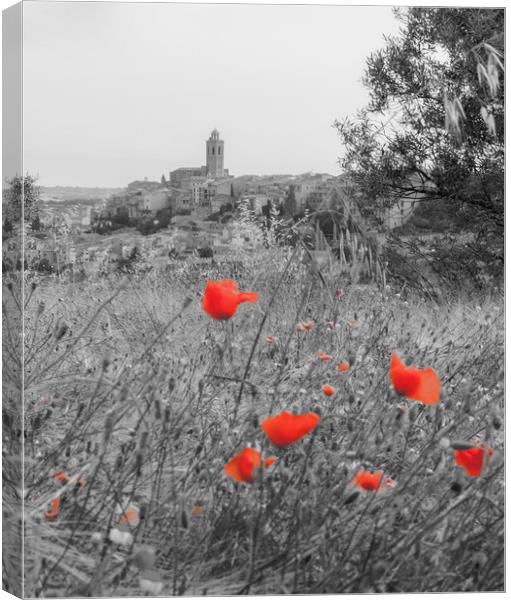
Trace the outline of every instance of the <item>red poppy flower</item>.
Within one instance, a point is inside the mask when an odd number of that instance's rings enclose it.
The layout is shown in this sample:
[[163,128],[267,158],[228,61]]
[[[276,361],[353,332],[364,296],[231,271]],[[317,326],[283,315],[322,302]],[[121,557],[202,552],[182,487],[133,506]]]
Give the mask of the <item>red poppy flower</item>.
[[269,439],[275,446],[284,447],[288,446],[296,442],[312,431],[318,425],[320,418],[316,413],[308,413],[300,415],[293,415],[287,412],[283,412],[279,415],[266,419],[261,425],[261,427]]
[[440,399],[441,386],[439,378],[433,369],[427,369],[421,370],[414,367],[406,367],[401,361],[396,353],[392,354],[390,373],[390,377],[396,391],[404,395],[409,399],[418,401],[424,404],[429,405],[437,404]]
[[349,363],[345,361],[337,365],[336,368],[337,371],[343,373],[347,372],[349,369]]
[[272,344],[274,343],[275,339],[273,336],[269,335],[265,337],[267,338],[266,339],[267,343]]
[[[58,471],[55,475],[55,477],[56,481],[64,485],[68,483],[70,478],[69,478],[68,474],[62,471]],[[78,485],[82,488],[86,483],[86,481],[82,478],[80,478],[77,482]]]
[[332,357],[331,356],[324,353],[323,352],[319,352],[319,356],[322,361],[326,361],[331,360]]
[[366,471],[359,471],[352,480],[352,484],[361,489],[365,491],[378,491],[381,486],[383,474],[383,471],[377,471],[373,473]]
[[192,508],[191,515],[193,517],[198,517],[201,515],[202,511],[202,507],[200,505],[196,505]]
[[330,330],[332,330],[336,327],[335,326],[334,322],[330,321],[329,320],[326,324],[326,328]]
[[69,481],[69,477],[66,472],[60,471],[55,474],[55,478],[57,482],[63,483],[63,484],[68,482]]
[[236,283],[229,280],[225,280],[216,282],[209,280],[205,289],[202,305],[205,312],[215,320],[223,320],[230,319],[236,312],[239,304],[245,302],[255,303],[258,299],[258,293],[240,292]]
[[[248,483],[252,483],[254,476],[254,470],[260,467],[261,463],[261,456],[259,452],[252,448],[246,448],[231,459],[224,468],[224,472],[230,477],[236,481]],[[265,460],[263,466],[267,468],[274,463],[276,459],[274,456]]]
[[[484,447],[475,447],[465,450],[459,450],[455,451],[455,460],[457,465],[465,469],[468,476],[475,477],[480,477],[483,468],[485,451]],[[491,449],[486,449],[487,456],[492,456],[493,452]]]
[[303,325],[304,329],[308,331],[312,330],[313,326],[313,323],[311,322],[304,322]]
[[44,519],[48,522],[53,522],[56,518],[57,517],[60,506],[60,497],[57,497],[52,501],[50,511],[44,512]]
[[340,298],[344,296],[345,294],[344,290],[340,289],[337,289],[335,293],[336,297]]
[[135,527],[139,524],[140,520],[140,512],[137,506],[131,504],[124,513],[120,517],[119,523],[123,525],[130,525]]
[[335,390],[329,385],[324,385],[322,389],[323,393],[327,396],[332,396],[335,394]]

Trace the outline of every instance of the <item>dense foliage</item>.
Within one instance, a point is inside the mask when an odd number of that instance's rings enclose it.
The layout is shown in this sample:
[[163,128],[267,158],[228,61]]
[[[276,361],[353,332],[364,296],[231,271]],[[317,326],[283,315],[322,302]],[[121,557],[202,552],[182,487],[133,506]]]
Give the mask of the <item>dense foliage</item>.
[[492,261],[503,262],[504,192],[504,11],[500,9],[410,8],[396,11],[403,24],[398,36],[387,39],[386,46],[368,57],[364,81],[370,93],[370,102],[355,121],[347,119],[336,124],[346,151],[341,162],[360,191],[358,202],[364,216],[376,226],[380,224],[385,208],[404,198],[422,198],[425,213],[429,202],[440,203],[446,223],[463,223],[464,228],[473,231]]
[[[448,203],[456,203],[474,217],[474,211],[502,227],[504,139],[504,111],[503,68],[504,10],[411,8],[398,14],[403,23],[400,36],[388,39],[386,48],[370,55],[364,80],[372,99],[358,122],[338,122],[338,129],[346,146],[344,164],[371,199],[401,197],[419,192],[430,198],[442,198]],[[386,123],[382,126],[375,118],[379,114]]]
[[[23,207],[23,217],[26,222],[30,222],[38,224],[37,203],[40,197],[40,188],[36,185],[37,178],[28,174],[25,176],[16,176],[8,182],[8,187],[4,191],[4,199],[6,200],[4,218],[10,222],[7,229],[12,227],[11,223],[18,223],[21,218]],[[6,223],[4,222],[4,232],[6,229]]]

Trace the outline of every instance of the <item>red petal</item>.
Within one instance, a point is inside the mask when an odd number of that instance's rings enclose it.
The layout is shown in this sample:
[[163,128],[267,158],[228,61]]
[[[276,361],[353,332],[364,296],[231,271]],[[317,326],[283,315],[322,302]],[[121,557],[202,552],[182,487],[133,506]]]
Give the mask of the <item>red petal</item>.
[[261,425],[261,427],[269,439],[274,445],[282,447],[287,446],[299,440],[315,428],[318,424],[320,419],[318,415],[314,413],[309,413],[301,415],[292,415],[286,412],[282,412],[279,416],[267,418]]
[[396,391],[404,395],[409,399],[414,400],[430,405],[436,404],[440,401],[441,384],[439,379],[434,370],[430,369],[421,370],[413,367],[408,368],[401,362],[397,354],[393,352],[392,357],[390,371],[390,377]]

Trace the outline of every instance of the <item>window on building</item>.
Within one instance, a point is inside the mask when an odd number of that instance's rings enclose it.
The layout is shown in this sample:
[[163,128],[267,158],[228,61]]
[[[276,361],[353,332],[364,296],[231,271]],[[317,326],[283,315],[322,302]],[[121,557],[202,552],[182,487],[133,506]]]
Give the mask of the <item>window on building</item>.
[[218,150],[218,154],[221,155],[221,147],[219,147]]
[[212,147],[212,152],[213,156],[215,153],[215,149],[216,148]]

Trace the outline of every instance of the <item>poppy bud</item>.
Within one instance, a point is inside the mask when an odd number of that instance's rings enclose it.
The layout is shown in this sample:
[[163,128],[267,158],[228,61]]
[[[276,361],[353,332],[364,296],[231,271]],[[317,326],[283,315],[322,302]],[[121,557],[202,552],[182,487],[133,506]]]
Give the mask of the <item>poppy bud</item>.
[[359,494],[359,492],[358,491],[354,491],[348,496],[344,502],[344,505],[347,505],[352,503],[358,498]]
[[148,436],[148,431],[143,431],[141,435],[140,440],[139,446],[140,450],[142,450],[146,447]]
[[487,556],[481,551],[480,551],[476,553],[472,559],[474,569],[481,569],[486,564],[487,560]]
[[76,418],[77,419],[80,417],[83,412],[85,406],[83,402],[81,402],[78,406],[78,408]]
[[183,509],[181,512],[181,524],[184,529],[188,529],[189,525],[188,517],[186,511]]
[[[167,405],[167,407],[165,407],[164,416],[164,421],[165,423],[169,423],[170,421],[170,409]],[[179,438],[180,431],[178,431],[178,436]]]
[[113,427],[113,413],[108,413],[105,420],[103,439],[103,443],[106,443],[110,437]]
[[137,478],[141,476],[143,460],[143,456],[141,452],[137,452],[136,457],[135,464]]
[[175,378],[173,377],[172,376],[169,380],[168,385],[169,392],[171,395],[175,387]]
[[395,412],[395,418],[396,422],[401,422],[404,415],[404,411],[402,407],[396,407]]
[[450,444],[451,448],[455,450],[468,450],[474,447],[474,444],[464,441],[452,441]]
[[455,481],[451,483],[450,488],[452,492],[456,495],[458,495],[461,493],[462,489],[462,487],[460,483],[456,481]]
[[105,355],[102,360],[102,370],[105,371],[106,371],[109,366],[111,362],[111,358],[110,355]]
[[56,341],[58,341],[65,335],[69,328],[68,327],[63,321],[56,329],[55,334]]
[[154,403],[155,405],[155,418],[156,420],[160,420],[161,418],[161,405],[158,399],[155,399]]
[[123,386],[121,389],[119,396],[119,401],[123,403],[127,398],[128,394],[128,386]]
[[500,418],[496,416],[495,416],[492,421],[492,424],[495,429],[498,430],[501,428],[502,424],[502,422]]

